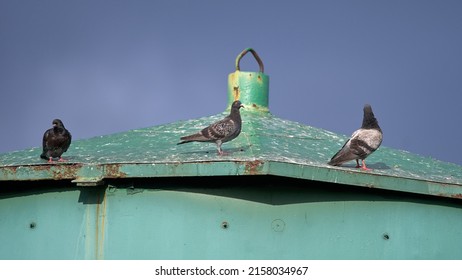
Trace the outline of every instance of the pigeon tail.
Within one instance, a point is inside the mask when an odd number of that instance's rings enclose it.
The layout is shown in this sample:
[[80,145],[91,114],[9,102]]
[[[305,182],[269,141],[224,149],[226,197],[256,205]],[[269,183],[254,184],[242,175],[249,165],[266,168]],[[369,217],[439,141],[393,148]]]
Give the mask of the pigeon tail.
[[205,137],[204,135],[200,133],[190,135],[181,137],[180,140],[183,140],[180,142],[176,144],[178,145],[183,144],[196,141],[201,142],[211,141],[210,140],[210,139]]
[[342,149],[334,155],[328,163],[330,165],[334,166],[338,166],[342,164],[352,160],[357,159],[357,156],[352,153],[347,149]]

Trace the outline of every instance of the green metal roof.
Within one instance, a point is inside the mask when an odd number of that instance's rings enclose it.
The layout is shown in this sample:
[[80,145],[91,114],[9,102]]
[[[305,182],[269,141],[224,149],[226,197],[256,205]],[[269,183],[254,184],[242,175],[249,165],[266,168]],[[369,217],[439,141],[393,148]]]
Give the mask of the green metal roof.
[[65,156],[68,161],[64,163],[50,164],[39,158],[41,148],[36,148],[8,153],[0,155],[0,180],[25,181],[23,180],[70,179],[82,184],[96,183],[106,178],[126,178],[180,176],[264,175],[273,175],[320,181],[449,197],[462,198],[462,167],[457,165],[419,156],[408,152],[382,147],[368,158],[368,166],[374,169],[368,172],[353,168],[354,164],[343,167],[335,167],[325,164],[329,159],[343,144],[347,136],[339,135],[325,130],[278,118],[271,114],[242,108],[243,130],[238,138],[223,145],[223,149],[231,154],[224,156],[218,156],[214,143],[192,143],[184,145],[175,145],[181,136],[194,132],[225,116],[227,112],[209,117],[134,130],[83,140],[74,141]]
[[[96,185],[109,178],[135,178],[185,176],[272,175],[343,184],[400,191],[462,199],[462,166],[444,162],[385,147],[381,147],[368,158],[368,165],[373,171],[364,171],[354,168],[354,164],[337,167],[327,165],[328,160],[344,143],[348,137],[273,116],[268,109],[268,77],[261,72],[242,72],[238,70],[229,76],[228,95],[228,106],[235,99],[240,99],[246,107],[241,110],[243,125],[242,131],[238,138],[223,145],[223,150],[231,154],[224,156],[217,155],[215,143],[191,143],[177,146],[180,137],[197,131],[228,114],[228,110],[220,114],[193,120],[182,121],[82,140],[74,141],[64,157],[69,160],[64,163],[50,164],[39,158],[41,148],[34,148],[0,155],[0,181],[58,180],[69,179],[80,185]],[[263,66],[259,60],[261,71]]]

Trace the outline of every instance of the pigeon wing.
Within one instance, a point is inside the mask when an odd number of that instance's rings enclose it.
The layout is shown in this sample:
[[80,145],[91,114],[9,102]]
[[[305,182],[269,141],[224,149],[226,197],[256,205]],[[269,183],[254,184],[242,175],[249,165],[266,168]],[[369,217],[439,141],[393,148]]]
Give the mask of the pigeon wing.
[[72,138],[72,136],[68,130],[66,129],[65,128],[64,135],[65,139],[66,139],[64,143],[63,144],[63,151],[66,152],[70,146]]
[[356,132],[356,136],[352,138],[350,146],[351,151],[360,159],[364,159],[376,150],[380,145],[382,141],[382,134],[379,130],[373,129],[361,129]]
[[41,155],[41,157],[47,159],[47,153],[50,149],[49,150],[48,139],[51,137],[52,129],[47,129],[49,130],[46,130],[43,136],[42,145],[43,151]]
[[211,140],[223,140],[227,139],[230,135],[232,135],[236,128],[235,122],[231,119],[230,118],[226,118],[213,124],[203,130],[202,129],[202,134]]
[[191,135],[185,136],[180,138],[182,141],[177,144],[182,144],[194,141],[203,142],[213,142],[224,139],[227,135],[231,133],[230,131],[233,131],[234,127],[234,122],[227,117],[227,118],[214,123],[207,127],[203,129],[199,132]]

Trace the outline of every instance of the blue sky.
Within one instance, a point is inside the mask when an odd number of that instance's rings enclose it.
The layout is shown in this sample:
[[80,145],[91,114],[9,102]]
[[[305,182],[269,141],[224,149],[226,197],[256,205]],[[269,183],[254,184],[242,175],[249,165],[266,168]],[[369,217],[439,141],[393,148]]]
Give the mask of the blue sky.
[[[63,1],[1,0],[0,5],[0,107],[1,138],[0,153],[40,146],[43,132],[51,126],[52,119],[61,118],[76,140],[128,130],[217,114],[226,108],[227,75],[234,71],[235,58],[244,48],[253,47],[265,63],[265,72],[270,78],[270,110],[275,116],[339,133],[349,135],[361,125],[364,103],[371,104],[384,132],[383,145],[462,165],[460,145],[462,138],[459,113],[462,106],[462,1],[185,1],[174,0],[164,1]],[[258,67],[250,55],[241,61],[241,70],[256,71]]]

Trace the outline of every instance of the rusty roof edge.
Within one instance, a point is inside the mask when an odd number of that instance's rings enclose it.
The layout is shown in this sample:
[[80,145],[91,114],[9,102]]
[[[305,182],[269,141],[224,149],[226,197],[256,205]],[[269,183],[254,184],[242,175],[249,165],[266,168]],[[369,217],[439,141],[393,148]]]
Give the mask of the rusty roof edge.
[[[421,177],[420,178],[403,175],[402,174],[398,175],[394,175],[383,173],[379,170],[364,171],[359,168],[343,166],[332,166],[325,164],[309,164],[301,163],[294,161],[289,162],[285,161],[277,160],[269,160],[269,162],[274,163],[296,165],[305,168],[309,167],[316,168],[320,168],[329,170],[333,170],[347,174],[348,176],[355,175],[361,176],[365,175],[370,176],[376,176],[387,177],[397,179],[406,179],[408,180],[426,182],[436,184],[440,184],[448,186],[462,187],[462,183],[454,182],[447,182],[428,179]],[[341,183],[343,182],[337,181],[332,181],[335,183]],[[316,180],[314,178],[305,178],[309,179]],[[297,176],[296,176],[298,178],[302,178]]]
[[[386,174],[381,174],[370,172],[364,172],[339,168],[310,165],[302,165],[294,163],[290,163],[277,161],[271,161],[269,164],[269,170],[268,174],[287,177],[334,183],[350,185],[371,188],[390,190],[411,193],[459,199],[462,199],[462,185],[455,183],[445,183],[428,180],[412,178],[391,176]],[[295,164],[302,168],[286,168],[286,165],[293,165]],[[351,176],[357,174],[361,176]]]
[[[94,164],[63,164],[14,167],[14,172],[7,172],[5,177],[5,170],[3,170],[3,181],[69,180],[80,185],[99,185],[104,179],[131,178],[171,177],[218,176],[261,175],[271,175],[334,183],[338,183],[363,187],[398,191],[428,195],[462,199],[462,185],[455,183],[445,183],[422,179],[399,177],[379,173],[358,171],[354,169],[340,168],[302,164],[290,162],[253,158],[248,160],[230,159],[215,161],[203,161],[148,163],[116,163]],[[35,176],[25,176],[31,174]]]
[[[144,173],[137,176],[120,171],[126,169],[133,171],[133,167],[130,166],[142,167],[140,166],[158,167],[162,165],[171,166],[178,166],[190,164],[220,164],[224,163],[241,164],[250,166],[254,165],[256,166],[267,163],[273,163],[295,165],[304,168],[310,167],[336,171],[350,175],[369,176],[377,176],[426,182],[437,184],[450,185],[462,187],[462,184],[451,182],[445,182],[427,179],[386,174],[375,171],[364,171],[348,167],[335,167],[327,165],[308,164],[295,161],[285,161],[258,157],[243,159],[232,158],[180,161],[138,162],[104,163],[70,163],[48,164],[37,164],[14,166],[0,166],[0,174],[4,175],[0,177],[0,181],[22,180],[26,181],[44,179],[51,179],[55,180],[66,179],[73,179],[81,177],[92,178],[115,178],[138,177],[143,177]],[[160,174],[164,172],[150,172],[150,174]],[[244,173],[238,173],[235,175],[247,175]],[[295,176],[288,176],[291,177],[304,178],[305,177]],[[315,180],[317,178],[305,178],[307,179]],[[153,171],[153,167],[146,170]],[[198,174],[195,176],[202,176],[205,174]],[[257,173],[265,175],[270,173]],[[301,172],[294,172],[295,175]],[[337,180],[332,182],[339,183]],[[36,176],[27,176],[33,174]],[[172,177],[177,174],[171,174]],[[219,172],[216,174],[211,175],[216,176]]]
[[177,161],[150,163],[143,162],[133,163],[113,163],[91,164],[74,163],[70,164],[55,164],[0,167],[0,181],[29,181],[52,180],[72,180],[76,183],[86,183],[99,182],[105,179],[128,178],[171,177],[176,176],[219,176],[242,175],[251,175],[264,174],[268,171],[264,161],[255,159],[253,160],[230,160],[208,161],[199,161],[181,162]]

